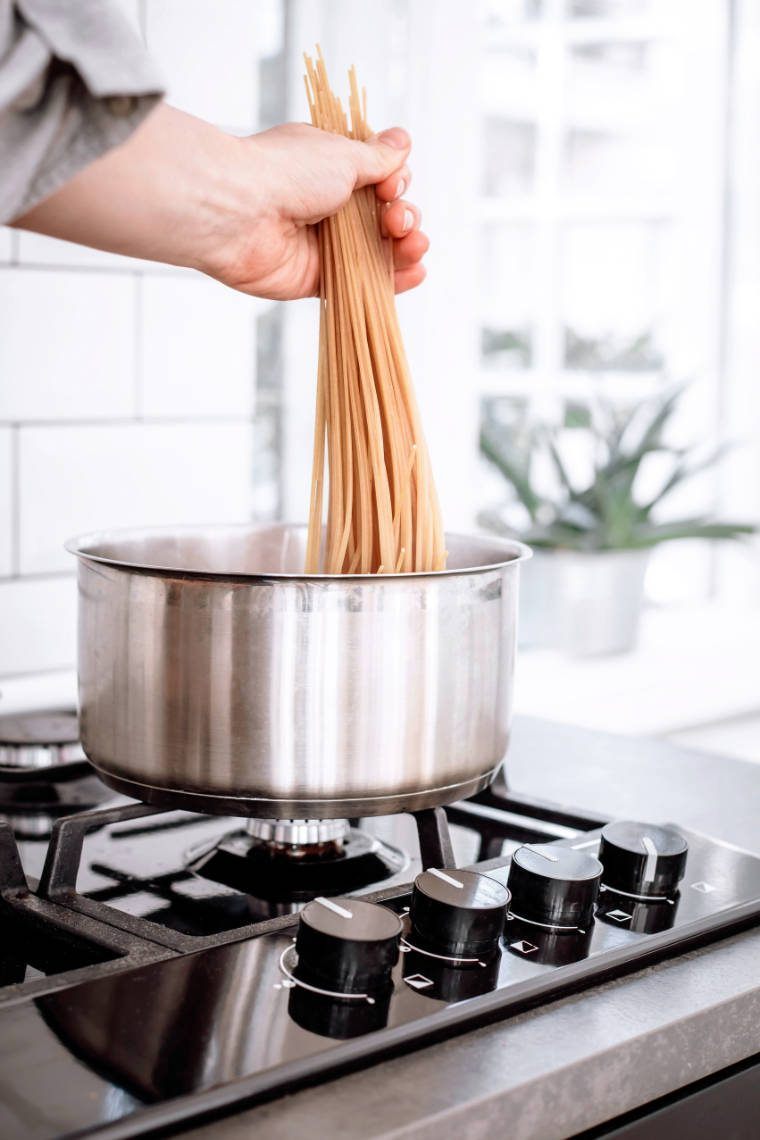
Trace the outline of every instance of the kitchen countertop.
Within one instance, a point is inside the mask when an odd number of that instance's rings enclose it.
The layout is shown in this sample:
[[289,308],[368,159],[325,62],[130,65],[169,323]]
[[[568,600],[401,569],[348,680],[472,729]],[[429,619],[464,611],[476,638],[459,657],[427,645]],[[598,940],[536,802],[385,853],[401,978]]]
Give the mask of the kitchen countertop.
[[[599,1124],[760,1052],[760,929],[755,929],[513,1018],[184,1132],[185,1140],[248,1140],[253,1135],[271,1140],[327,1135],[333,1140],[412,1138],[416,1140],[471,1140],[507,1134],[514,1140],[555,1140]],[[760,852],[760,765],[681,750],[662,742],[613,736],[521,717],[517,723],[506,767],[513,790],[612,816],[671,821]]]

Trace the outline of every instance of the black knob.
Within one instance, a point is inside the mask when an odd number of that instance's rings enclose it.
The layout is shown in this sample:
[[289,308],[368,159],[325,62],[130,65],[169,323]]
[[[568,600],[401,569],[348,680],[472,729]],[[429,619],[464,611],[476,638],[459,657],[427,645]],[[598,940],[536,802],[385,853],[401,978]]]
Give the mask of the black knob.
[[594,909],[603,868],[598,859],[586,852],[548,843],[526,845],[518,849],[512,857],[507,886],[512,893],[511,912],[514,917],[554,929],[583,930],[593,921]]
[[670,827],[627,821],[617,821],[603,827],[598,857],[604,866],[603,885],[611,889],[640,897],[662,897],[674,894],[685,871],[688,848],[687,842],[679,832]]
[[402,924],[397,914],[385,907],[348,897],[328,898],[320,897],[308,903],[301,913],[296,942],[298,962],[293,974],[297,979],[332,993],[362,993],[381,989],[390,984],[390,973],[398,958]]
[[411,941],[421,948],[456,958],[474,958],[491,953],[497,949],[504,926],[509,898],[509,891],[493,878],[470,871],[430,869],[418,875],[414,884],[410,909],[412,929]]
[[288,1013],[297,1024],[313,1033],[338,1040],[350,1039],[384,1027],[387,1023],[392,992],[390,985],[383,991],[376,991],[377,997],[370,1003],[361,999],[348,1000],[344,997],[332,997],[296,986],[290,992],[288,1003]]

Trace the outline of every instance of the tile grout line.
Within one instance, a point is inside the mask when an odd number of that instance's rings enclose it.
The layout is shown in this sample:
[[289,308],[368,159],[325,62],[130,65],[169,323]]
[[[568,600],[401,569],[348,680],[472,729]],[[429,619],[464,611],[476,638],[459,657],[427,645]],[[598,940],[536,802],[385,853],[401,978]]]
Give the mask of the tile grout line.
[[132,259],[137,265],[128,264],[124,266],[95,263],[78,263],[71,261],[21,261],[17,259],[10,261],[6,267],[25,272],[70,273],[81,273],[87,275],[100,274],[125,277],[136,274],[142,277],[148,275],[176,279],[199,279],[205,276],[198,271],[189,268],[149,263],[139,264],[142,259]]
[[0,576],[0,588],[4,585],[21,583],[55,581],[70,579],[75,581],[76,575],[76,570],[51,570],[41,571],[37,570],[23,573],[15,573],[8,576]]
[[168,416],[164,417],[140,417],[130,416],[95,418],[80,416],[71,419],[39,420],[29,419],[20,424],[16,421],[8,420],[0,420],[0,428],[16,426],[27,430],[40,429],[67,429],[89,427],[132,427],[136,428],[153,426],[174,427],[229,426],[251,422],[253,416],[247,413],[238,415],[199,415],[195,417]]
[[41,676],[47,677],[55,674],[68,675],[76,672],[76,664],[73,662],[66,665],[58,665],[54,666],[8,673],[6,672],[0,673],[0,689],[9,682],[24,681]]

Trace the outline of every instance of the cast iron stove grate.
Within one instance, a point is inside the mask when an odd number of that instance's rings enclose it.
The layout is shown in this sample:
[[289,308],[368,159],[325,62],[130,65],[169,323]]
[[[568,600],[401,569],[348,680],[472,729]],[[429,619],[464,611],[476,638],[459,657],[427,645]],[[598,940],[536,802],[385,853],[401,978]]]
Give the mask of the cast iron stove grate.
[[21,997],[51,992],[95,975],[105,976],[114,971],[166,957],[168,953],[149,941],[140,939],[32,893],[23,871],[11,823],[0,816],[0,1003]]
[[[55,823],[39,887],[39,894],[81,914],[176,950],[188,950],[249,937],[299,909],[303,902],[316,895],[366,891],[391,876],[397,889],[410,862],[400,852],[364,833],[355,819],[347,838],[347,857],[295,866],[286,860],[281,862],[258,850],[242,830],[229,830],[234,822],[131,803],[65,817]],[[435,808],[414,814],[422,866],[451,866],[455,860],[445,809]],[[477,814],[466,825],[480,827]],[[92,851],[88,846],[88,835],[95,833]],[[502,826],[503,839],[513,830]]]

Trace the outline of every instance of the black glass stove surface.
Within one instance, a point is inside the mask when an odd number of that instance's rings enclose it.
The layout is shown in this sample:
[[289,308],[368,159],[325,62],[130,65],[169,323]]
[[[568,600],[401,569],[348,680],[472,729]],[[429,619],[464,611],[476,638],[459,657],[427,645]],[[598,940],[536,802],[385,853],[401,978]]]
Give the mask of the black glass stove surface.
[[[687,872],[674,897],[644,902],[628,893],[603,891],[596,921],[584,931],[558,933],[518,919],[508,919],[497,950],[461,966],[409,949],[401,953],[389,987],[343,997],[301,984],[295,946],[298,918],[283,919],[276,931],[139,967],[4,1008],[0,1013],[0,1136],[38,1140],[72,1133],[114,1137],[132,1135],[251,1096],[266,1095],[417,1042],[493,1019],[699,943],[717,932],[760,918],[760,859],[686,832],[689,845]],[[386,891],[385,905],[402,916],[407,947],[411,941],[408,890]],[[501,859],[477,868],[504,886],[509,877],[510,861]],[[558,841],[593,856],[598,851],[599,835]],[[644,905],[669,916],[654,923],[650,934],[637,912]]]

